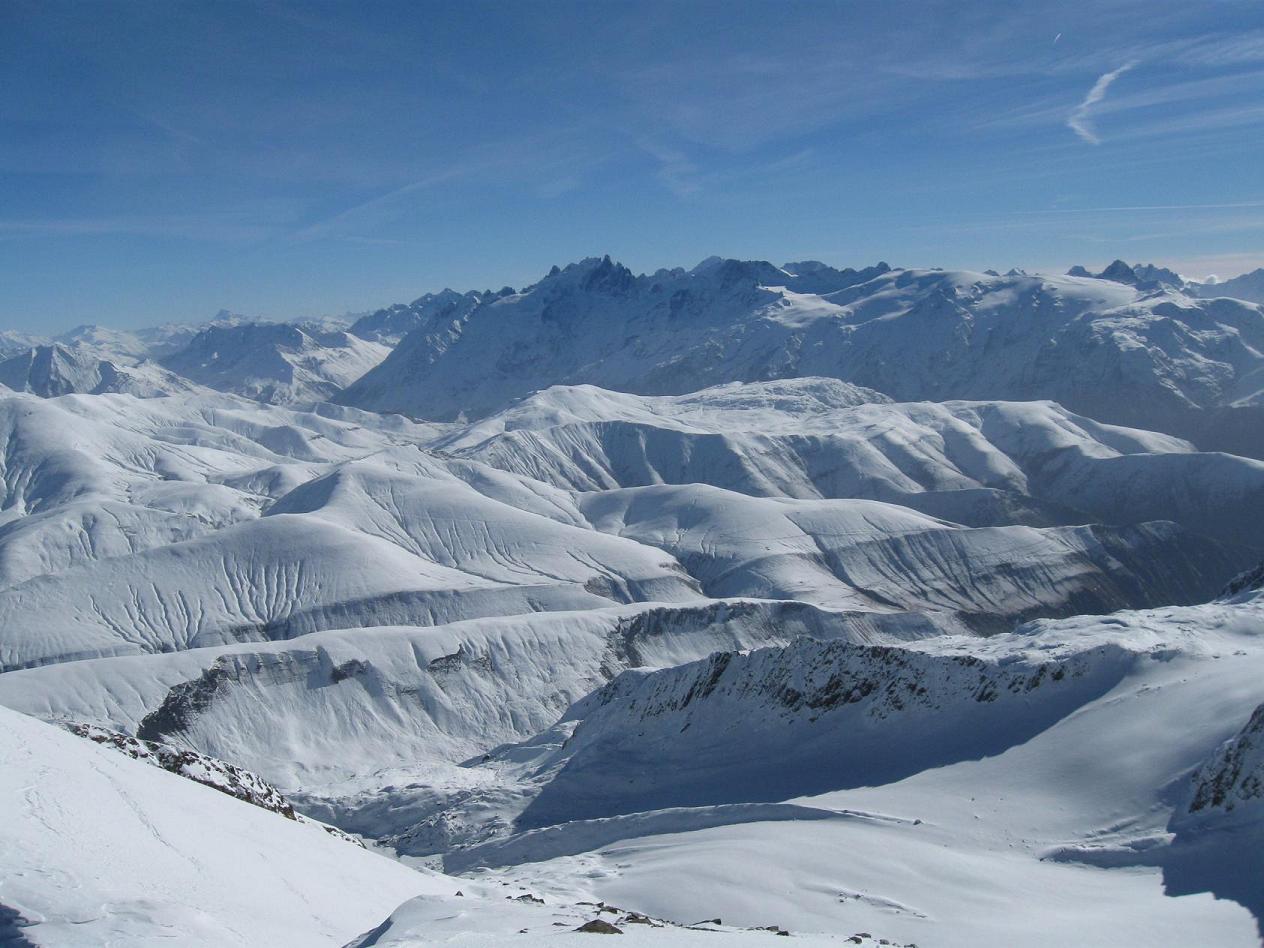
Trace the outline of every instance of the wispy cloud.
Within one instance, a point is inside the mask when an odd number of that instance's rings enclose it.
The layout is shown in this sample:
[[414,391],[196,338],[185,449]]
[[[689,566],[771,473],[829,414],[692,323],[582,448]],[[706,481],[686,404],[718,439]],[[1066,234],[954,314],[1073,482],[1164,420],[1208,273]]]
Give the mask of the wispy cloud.
[[1099,145],[1101,141],[1090,120],[1094,107],[1104,99],[1111,85],[1122,75],[1136,66],[1137,62],[1133,60],[1099,77],[1083,100],[1072,112],[1067,121],[1067,126],[1086,142]]
[[1096,207],[1053,208],[1014,212],[1018,214],[1071,214],[1113,212],[1194,210],[1195,209],[1232,209],[1264,207],[1264,201],[1243,201],[1239,202],[1213,203],[1188,203],[1153,205],[1128,205]]
[[647,137],[636,140],[637,147],[656,162],[657,168],[655,175],[662,185],[678,197],[686,197],[699,191],[705,183],[699,176],[699,169],[683,150],[665,144],[652,138]]
[[210,214],[205,216],[109,216],[85,218],[41,219],[0,219],[0,240],[10,240],[22,237],[72,237],[128,236],[174,238],[232,243],[264,240],[278,233],[276,226],[260,221],[234,220],[221,215]]
[[400,206],[413,194],[442,184],[459,180],[467,174],[470,169],[455,166],[355,204],[339,212],[298,229],[291,237],[297,241],[307,241],[332,236],[346,236],[343,232],[349,228],[373,228],[396,215]]
[[444,188],[494,183],[511,183],[545,199],[555,198],[581,187],[587,174],[607,160],[610,152],[602,143],[585,140],[580,130],[569,129],[548,134],[494,139],[445,156],[446,163],[426,175],[368,198],[355,201],[343,209],[296,228],[290,236],[296,242],[352,236],[383,236],[379,230],[423,204],[426,196]]

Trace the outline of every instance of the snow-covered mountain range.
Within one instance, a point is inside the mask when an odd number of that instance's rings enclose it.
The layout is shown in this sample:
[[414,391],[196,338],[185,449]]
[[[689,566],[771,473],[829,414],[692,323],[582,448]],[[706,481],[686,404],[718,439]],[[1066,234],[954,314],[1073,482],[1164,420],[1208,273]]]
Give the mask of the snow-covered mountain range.
[[0,841],[0,942],[19,944],[378,945],[545,943],[613,929],[644,945],[771,943],[976,946],[1260,943],[1264,836],[1264,309],[1156,267],[1124,263],[1057,276],[713,260],[640,277],[607,258],[591,258],[520,290],[436,293],[344,323],[259,323],[223,314],[210,325],[121,332],[86,326],[56,339],[4,336],[0,376]]
[[787,269],[760,262],[708,261],[689,271],[672,270],[639,277],[608,258],[593,258],[557,271],[525,290],[484,303],[441,339],[412,338],[337,398],[347,405],[443,420],[484,416],[551,384],[590,384],[642,394],[680,394],[716,383],[810,376],[835,377],[874,389],[899,400],[990,399],[1050,399],[1098,420],[1202,437],[1204,448],[1230,447],[1259,434],[1264,388],[1264,322],[1258,305],[1226,298],[1204,299],[1163,284],[1139,285],[1107,278],[891,269],[883,265],[858,272],[798,264]]
[[323,332],[287,324],[244,323],[232,326],[213,326],[199,332],[184,347],[161,360],[165,367],[187,378],[220,391],[231,392],[272,404],[308,403],[327,399],[376,365],[387,355],[388,348],[344,331]]

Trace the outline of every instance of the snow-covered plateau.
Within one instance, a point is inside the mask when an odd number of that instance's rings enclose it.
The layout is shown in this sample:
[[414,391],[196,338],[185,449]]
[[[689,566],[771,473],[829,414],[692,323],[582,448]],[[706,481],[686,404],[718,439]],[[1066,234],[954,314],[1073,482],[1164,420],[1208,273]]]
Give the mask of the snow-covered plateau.
[[1027,275],[718,260],[639,277],[607,258],[590,258],[519,290],[434,293],[348,321],[256,322],[224,313],[206,325],[0,337],[0,945],[545,945],[616,932],[631,944],[991,946],[1260,945],[1264,913],[1264,320],[1251,277],[1205,286],[1150,265]]

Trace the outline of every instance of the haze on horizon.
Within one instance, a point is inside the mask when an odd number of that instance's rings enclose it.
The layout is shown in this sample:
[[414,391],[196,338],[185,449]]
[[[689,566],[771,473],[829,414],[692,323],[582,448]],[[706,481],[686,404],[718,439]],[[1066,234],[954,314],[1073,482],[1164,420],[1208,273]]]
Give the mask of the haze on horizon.
[[1229,276],[1264,265],[1264,7],[1254,1],[979,4],[743,3],[371,4],[248,2],[221,4],[10,0],[0,12],[0,328],[56,332],[87,321],[122,327],[207,318],[222,307],[269,319],[369,309],[450,285],[461,289],[533,282],[552,265],[607,252],[638,271],[694,263],[711,254],[862,266],[884,258],[894,265],[1061,270],[1123,257],[1172,267],[1190,277]]

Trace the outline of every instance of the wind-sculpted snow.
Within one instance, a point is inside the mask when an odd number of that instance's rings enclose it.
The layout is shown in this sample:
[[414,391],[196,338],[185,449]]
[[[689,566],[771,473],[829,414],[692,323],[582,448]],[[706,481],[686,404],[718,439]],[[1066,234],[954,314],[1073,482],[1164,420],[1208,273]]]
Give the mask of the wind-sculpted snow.
[[619,601],[654,599],[670,601],[690,592],[690,584],[669,553],[657,555],[646,546],[555,521],[488,498],[437,465],[400,472],[368,462],[354,462],[306,484],[280,499],[268,511],[268,516],[302,515],[305,522],[330,522],[388,542],[428,562],[500,583],[540,585],[550,583],[583,585]]
[[[196,648],[231,642],[289,638],[319,629],[398,624],[435,625],[471,617],[602,606],[652,590],[658,600],[695,598],[691,583],[658,555],[629,544],[641,563],[632,560],[626,574],[605,571],[592,553],[585,580],[514,568],[516,560],[498,535],[486,534],[474,539],[494,578],[422,558],[390,541],[313,518],[279,515],[241,524],[190,541],[80,566],[54,575],[36,577],[7,590],[0,604],[0,624],[6,631],[0,647],[0,669],[91,657]],[[581,562],[587,553],[580,547],[574,552]]]
[[1257,305],[1230,299],[1198,299],[1170,286],[1142,288],[1108,279],[880,268],[850,275],[792,271],[762,262],[714,261],[690,271],[672,270],[639,277],[607,258],[572,265],[515,294],[484,303],[468,315],[458,338],[423,344],[405,342],[378,367],[337,397],[349,404],[439,419],[484,416],[548,385],[585,383],[645,394],[676,394],[723,382],[814,376],[841,378],[900,399],[1051,399],[1104,421],[1186,432],[1201,409],[1260,404],[1264,314]]
[[12,589],[0,606],[8,624],[0,650],[0,666],[290,636],[320,628],[412,622],[430,624],[473,616],[608,604],[612,601],[692,599],[696,586],[666,552],[589,530],[567,495],[467,461],[435,462],[417,447],[429,432],[397,421],[370,428],[376,417],[337,409],[345,418],[246,407],[246,403],[71,397],[47,400],[15,395],[0,402],[0,418],[9,431],[2,456],[6,507],[0,527],[0,577]]
[[1228,455],[1196,452],[1189,443],[1163,434],[1101,424],[1049,403],[969,402],[899,404],[825,378],[711,388],[683,397],[653,397],[618,394],[588,387],[549,389],[492,418],[439,438],[435,448],[559,486],[585,491],[667,484],[705,484],[755,496],[802,498],[860,498],[887,501],[970,526],[1081,524],[1088,522],[1129,524],[1170,519],[1192,531],[1247,549],[1261,549],[1257,523],[1264,517],[1264,462]]
[[[315,465],[330,464],[370,454],[392,444],[417,443],[432,436],[428,429],[398,424],[365,413],[341,411],[345,418],[262,407],[241,399],[217,395],[140,400],[126,395],[40,399],[25,394],[0,397],[0,456],[4,482],[3,515],[7,521],[85,496],[101,496],[124,501],[176,489],[203,496],[216,492],[221,484],[264,484],[281,467],[288,467],[290,485],[311,479]],[[261,501],[257,490],[245,489],[257,508]]]
[[[803,599],[839,608],[932,609],[978,616],[988,630],[1011,618],[1191,600],[1215,591],[1243,562],[1232,548],[1223,553],[1166,525],[1064,530],[962,530],[906,509],[855,501],[818,503],[762,500],[698,486],[628,494],[568,493],[567,477],[505,464],[496,430],[519,432],[547,417],[633,415],[662,418],[662,432],[727,428],[737,466],[713,463],[691,446],[681,476],[732,483],[731,471],[757,470],[760,482],[737,480],[753,494],[813,496],[868,489],[906,500],[1009,486],[1010,511],[1038,506],[1024,497],[1042,458],[1067,456],[1066,470],[1134,459],[1140,464],[1205,459],[1172,438],[1096,425],[1050,406],[897,406],[837,381],[804,379],[660,400],[572,389],[544,393],[543,402],[455,434],[340,408],[317,413],[258,407],[226,396],[139,400],[125,396],[3,399],[5,511],[0,530],[0,577],[11,591],[0,603],[0,666],[11,668],[71,659],[290,637],[319,629],[404,623],[437,624],[472,617],[712,595]],[[1162,482],[1141,503],[1148,518],[1171,516],[1214,535],[1250,530],[1241,513],[1256,504],[1255,462],[1215,455],[1225,472],[1216,487]],[[781,438],[804,458],[831,456],[796,442],[833,430],[838,464],[829,480],[767,449],[777,424],[810,432]],[[1106,494],[1117,515],[1130,504],[1123,483]],[[1057,463],[1045,463],[1048,493],[1061,489]],[[894,486],[842,466],[880,469]],[[614,472],[618,464],[595,449],[591,460]],[[869,411],[904,429],[876,429]],[[858,534],[852,521],[882,515]],[[641,479],[663,480],[658,467]],[[425,451],[440,436],[437,456]]]
[[803,599],[833,608],[892,609],[955,613],[981,630],[992,630],[1024,615],[1099,613],[1130,606],[1203,601],[1213,595],[1235,562],[1212,543],[1166,522],[1129,527],[1034,528],[1022,526],[963,529],[904,508],[873,501],[754,498],[702,485],[660,486],[581,494],[581,509],[596,528],[670,551],[711,597],[750,596],[777,599]]

